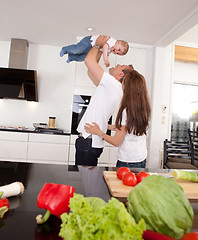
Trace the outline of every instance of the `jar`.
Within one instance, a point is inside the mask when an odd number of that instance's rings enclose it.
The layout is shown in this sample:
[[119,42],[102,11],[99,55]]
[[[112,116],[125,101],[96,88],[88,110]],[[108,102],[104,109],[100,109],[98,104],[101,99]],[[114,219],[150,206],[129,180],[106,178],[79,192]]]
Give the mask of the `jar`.
[[49,117],[49,128],[55,128],[55,121],[56,117]]

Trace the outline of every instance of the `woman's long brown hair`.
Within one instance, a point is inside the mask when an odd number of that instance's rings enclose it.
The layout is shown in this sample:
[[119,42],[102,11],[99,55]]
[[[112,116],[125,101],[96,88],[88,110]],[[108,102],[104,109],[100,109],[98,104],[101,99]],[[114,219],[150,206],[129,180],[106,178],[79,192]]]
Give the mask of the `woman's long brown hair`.
[[124,75],[123,81],[124,87],[123,91],[123,95],[120,107],[117,115],[116,122],[116,126],[119,130],[120,129],[122,120],[122,113],[124,109],[126,109],[127,119],[126,125],[126,129],[129,133],[133,132],[134,135],[140,136],[146,133],[150,119],[151,111],[150,103],[147,90],[146,83],[144,77],[135,70],[133,70],[125,76]]

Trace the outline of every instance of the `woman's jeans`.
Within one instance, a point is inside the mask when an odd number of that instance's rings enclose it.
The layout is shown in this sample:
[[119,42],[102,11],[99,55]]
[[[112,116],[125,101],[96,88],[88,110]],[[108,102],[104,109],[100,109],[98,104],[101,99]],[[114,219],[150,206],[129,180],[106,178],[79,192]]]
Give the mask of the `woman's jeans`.
[[145,168],[146,164],[146,158],[144,161],[140,162],[136,162],[132,163],[124,162],[118,160],[116,166],[117,167],[121,167],[136,168]]
[[103,148],[93,148],[92,145],[92,138],[88,138],[84,139],[83,137],[78,137],[75,144],[76,149],[75,160],[75,165],[95,166],[97,166],[98,160],[98,159],[103,151]]
[[60,54],[62,57],[64,54],[68,54],[68,59],[67,61],[68,63],[72,61],[80,61],[78,62],[84,61],[85,57],[92,47],[90,38],[92,37],[90,36],[86,36],[88,37],[84,37],[79,43],[70,45],[68,46],[63,47]]

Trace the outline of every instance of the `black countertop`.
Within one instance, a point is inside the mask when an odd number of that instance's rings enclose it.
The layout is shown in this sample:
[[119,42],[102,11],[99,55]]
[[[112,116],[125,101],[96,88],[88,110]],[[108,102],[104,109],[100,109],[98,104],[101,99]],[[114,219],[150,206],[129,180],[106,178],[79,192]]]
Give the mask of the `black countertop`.
[[[60,165],[48,164],[35,164],[27,163],[5,162],[0,162],[0,186],[17,181],[21,181],[24,185],[25,189],[22,195],[9,198],[10,206],[10,211],[6,213],[3,219],[0,219],[0,239],[5,240],[18,239],[22,240],[59,239],[58,235],[60,228],[60,219],[51,215],[49,220],[45,224],[37,225],[35,218],[38,214],[42,214],[46,211],[37,207],[37,196],[45,183],[54,183],[70,185],[76,188],[76,192],[84,195],[85,196],[92,196],[99,197],[107,201],[111,198],[107,187],[103,178],[103,171],[113,170],[112,168],[104,167],[93,167]],[[145,169],[146,171],[155,172],[155,170]],[[170,170],[162,170],[161,168],[160,172],[167,172]],[[140,171],[144,169],[135,169],[135,171]],[[195,227],[198,231],[198,226]]]
[[71,134],[72,133],[66,132],[62,131],[64,130],[58,129],[36,129],[20,128],[11,128],[13,127],[7,128],[1,128],[0,126],[0,131],[16,132],[25,133],[32,133],[47,134],[62,135],[66,135],[70,136]]
[[35,218],[38,214],[42,214],[46,211],[37,207],[37,197],[44,184],[48,182],[51,183],[65,184],[75,187],[77,193],[80,193],[86,196],[93,196],[100,197],[107,201],[110,199],[110,195],[102,176],[102,173],[105,168],[96,167],[94,168],[79,166],[79,167],[63,165],[18,163],[12,162],[0,162],[0,186],[14,182],[19,181],[23,183],[25,188],[24,192],[21,196],[11,197],[9,198],[10,206],[10,211],[6,213],[4,218],[0,220],[0,239],[5,240],[18,239],[22,240],[54,239],[59,239],[58,234],[60,227],[60,219],[51,216],[48,222],[42,225],[37,225]]

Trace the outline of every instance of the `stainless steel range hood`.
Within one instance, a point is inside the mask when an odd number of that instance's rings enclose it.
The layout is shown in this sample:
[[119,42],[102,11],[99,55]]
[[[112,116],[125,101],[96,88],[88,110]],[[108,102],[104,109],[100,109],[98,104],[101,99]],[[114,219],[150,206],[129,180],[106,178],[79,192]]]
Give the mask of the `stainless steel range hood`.
[[18,39],[12,38],[11,41],[10,52],[9,63],[8,67],[10,68],[23,69],[27,69],[27,65],[28,55],[29,44],[27,40],[23,39]]
[[[23,69],[27,69],[28,52],[29,48],[29,44],[27,40],[23,39],[16,39],[12,38],[11,41],[10,51],[9,64],[9,68]],[[24,83],[22,83],[21,89],[18,96],[20,98],[25,98],[24,85]]]
[[11,38],[10,53],[8,68],[0,68],[0,98],[11,98],[23,100],[34,101],[38,101],[37,92],[37,72],[34,70],[28,70],[27,68],[28,54],[29,44],[27,40],[23,39],[19,39]]

